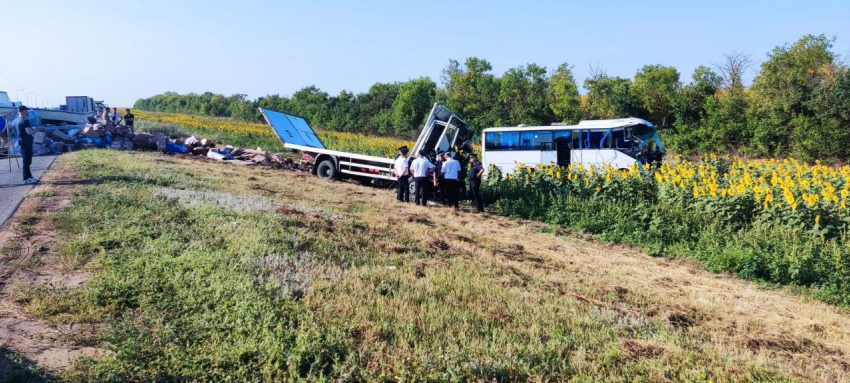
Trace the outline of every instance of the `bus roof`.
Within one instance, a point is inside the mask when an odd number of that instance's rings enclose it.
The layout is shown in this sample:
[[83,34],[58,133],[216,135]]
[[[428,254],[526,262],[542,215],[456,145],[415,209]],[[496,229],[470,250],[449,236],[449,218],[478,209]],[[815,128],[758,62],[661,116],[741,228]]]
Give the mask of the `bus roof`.
[[547,130],[555,131],[574,130],[605,130],[609,129],[643,125],[649,127],[654,127],[653,124],[646,120],[638,118],[622,118],[620,119],[592,120],[583,120],[577,125],[562,125],[540,126],[527,126],[505,127],[493,127],[485,129],[484,132],[526,131]]

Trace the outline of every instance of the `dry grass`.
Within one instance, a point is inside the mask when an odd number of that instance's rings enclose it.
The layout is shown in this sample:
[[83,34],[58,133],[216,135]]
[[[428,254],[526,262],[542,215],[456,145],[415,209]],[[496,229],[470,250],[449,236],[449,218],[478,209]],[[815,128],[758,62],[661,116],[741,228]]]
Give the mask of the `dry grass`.
[[[309,221],[326,233],[348,230],[369,238],[371,245],[341,244],[342,251],[368,258],[336,268],[306,260],[272,262],[280,275],[270,275],[267,282],[277,279],[283,295],[293,295],[319,324],[352,326],[358,364],[380,376],[405,377],[403,366],[425,367],[444,363],[433,359],[437,350],[446,357],[477,355],[463,368],[515,379],[545,380],[632,381],[641,376],[646,381],[789,381],[850,382],[850,315],[848,311],[803,298],[786,289],[768,290],[728,275],[714,274],[687,260],[653,258],[631,248],[595,243],[564,232],[550,233],[542,223],[395,203],[393,192],[341,182],[323,182],[308,174],[231,166],[199,160],[144,154],[111,153],[124,170],[143,174],[158,171],[204,190],[215,184],[215,191],[240,196],[262,196],[283,206],[299,205],[299,209],[278,209],[277,214]],[[503,362],[546,351],[549,358],[535,362],[548,365],[536,375],[534,369]],[[297,262],[307,265],[308,273],[298,272]]]
[[[488,215],[454,214],[447,209],[397,204],[392,193],[341,182],[322,182],[309,175],[258,169],[250,174],[278,195],[354,216],[366,223],[371,231],[385,233],[397,231],[414,239],[418,247],[443,256],[399,268],[399,273],[436,275],[447,272],[446,261],[438,260],[449,253],[455,266],[459,263],[488,277],[475,276],[476,282],[495,283],[506,287],[505,292],[519,296],[530,303],[575,306],[570,300],[593,306],[613,316],[631,316],[642,320],[663,322],[676,329],[705,352],[717,355],[742,369],[748,365],[761,366],[807,380],[826,382],[848,382],[850,378],[850,317],[846,310],[804,298],[787,290],[766,290],[755,284],[727,275],[711,273],[691,261],[649,257],[633,249],[540,232],[543,224]],[[676,351],[625,339],[628,355],[662,357]],[[342,313],[360,314],[355,300],[340,302],[325,296]],[[230,186],[232,192],[245,192],[247,174],[241,174]],[[208,164],[194,161],[174,160],[183,166],[200,171],[210,169]],[[418,312],[405,302],[394,302],[399,305],[390,310],[402,315]],[[233,169],[221,168],[218,173],[236,176]],[[415,288],[427,293],[429,285],[422,283]],[[502,316],[497,307],[488,315]],[[364,286],[349,286],[354,291]]]

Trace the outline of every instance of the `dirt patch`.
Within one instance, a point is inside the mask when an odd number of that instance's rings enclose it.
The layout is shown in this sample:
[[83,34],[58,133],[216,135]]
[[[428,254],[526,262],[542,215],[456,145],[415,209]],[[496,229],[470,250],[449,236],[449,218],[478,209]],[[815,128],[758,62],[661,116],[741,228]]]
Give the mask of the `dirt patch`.
[[409,215],[408,221],[421,224],[428,226],[434,226],[433,222],[425,215],[423,214],[411,214],[413,215]]
[[90,281],[90,274],[83,270],[71,270],[54,256],[54,246],[60,237],[49,216],[70,204],[74,195],[85,182],[79,179],[78,174],[60,162],[42,178],[43,182],[32,191],[9,222],[0,231],[0,248],[5,249],[0,256],[0,309],[0,345],[4,349],[17,353],[49,370],[57,370],[67,367],[72,360],[82,355],[95,356],[105,352],[88,344],[79,344],[73,340],[89,338],[94,327],[90,324],[87,331],[82,326],[49,324],[27,316],[23,306],[26,302],[15,302],[15,292],[20,287],[46,287],[56,289],[80,288]]
[[622,353],[624,357],[631,359],[656,358],[665,354],[667,350],[665,348],[657,346],[635,339],[624,339],[623,344]]
[[441,239],[435,238],[434,239],[428,240],[426,243],[426,247],[433,250],[440,251],[446,251],[450,249],[451,247],[448,243]]
[[807,339],[797,339],[785,336],[772,336],[774,337],[751,338],[746,341],[746,345],[749,349],[754,350],[766,349],[793,352],[801,352],[812,347],[812,341]]
[[664,314],[663,317],[668,324],[674,328],[683,329],[691,327],[699,323],[699,316],[694,312],[690,310],[673,310]]

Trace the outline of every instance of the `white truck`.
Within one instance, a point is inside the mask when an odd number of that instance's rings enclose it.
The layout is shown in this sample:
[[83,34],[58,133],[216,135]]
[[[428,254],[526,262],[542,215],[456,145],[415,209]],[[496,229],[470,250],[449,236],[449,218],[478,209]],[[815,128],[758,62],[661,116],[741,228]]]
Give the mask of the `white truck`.
[[[324,180],[343,179],[353,179],[365,184],[388,185],[396,181],[392,174],[394,159],[327,149],[310,125],[303,117],[261,108],[260,112],[281,140],[284,147],[306,153],[313,161],[312,173]],[[435,104],[409,156],[411,161],[420,150],[425,150],[429,158],[434,161],[437,153],[443,151],[452,151],[461,163],[464,170],[468,156],[472,151],[470,144],[473,134],[467,123],[456,114],[444,106]]]

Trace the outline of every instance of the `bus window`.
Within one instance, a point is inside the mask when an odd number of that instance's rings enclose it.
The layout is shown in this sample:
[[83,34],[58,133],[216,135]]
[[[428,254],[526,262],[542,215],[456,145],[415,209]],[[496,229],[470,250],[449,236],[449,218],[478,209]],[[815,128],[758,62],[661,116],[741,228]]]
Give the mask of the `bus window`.
[[520,144],[521,150],[554,150],[553,146],[552,131],[525,131],[520,133]]
[[485,136],[485,149],[488,150],[498,151],[509,150],[519,150],[519,142],[520,136],[519,132],[488,132]]
[[586,137],[583,148],[586,149],[600,149],[600,144],[602,139],[606,132],[604,131],[587,131],[585,135]]
[[568,131],[564,130],[565,131],[554,131],[553,141],[562,138],[566,138],[569,143],[570,148],[578,148],[578,133],[572,131]]
[[612,143],[612,148],[617,149],[625,149],[629,147],[626,141],[625,137],[625,133],[623,129],[616,129],[611,131]]

